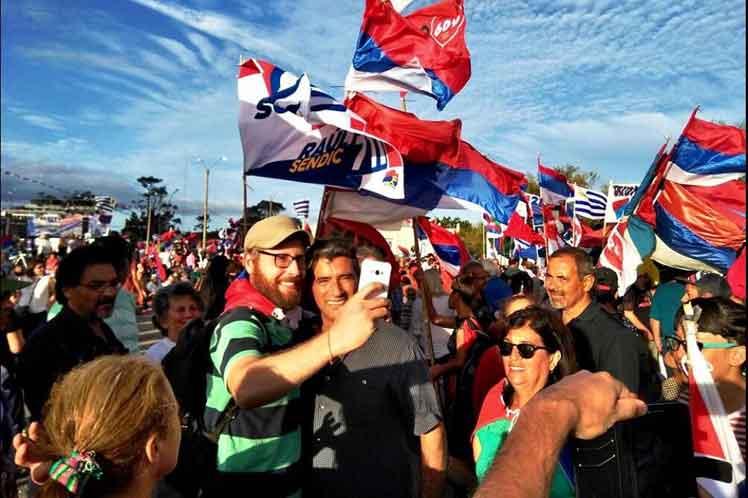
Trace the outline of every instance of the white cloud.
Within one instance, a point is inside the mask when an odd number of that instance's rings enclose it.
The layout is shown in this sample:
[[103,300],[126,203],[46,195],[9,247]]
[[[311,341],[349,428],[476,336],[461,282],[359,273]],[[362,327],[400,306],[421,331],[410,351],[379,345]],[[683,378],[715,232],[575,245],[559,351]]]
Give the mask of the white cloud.
[[169,52],[180,61],[182,65],[191,70],[196,71],[202,67],[193,51],[180,42],[170,38],[153,35],[149,37],[159,45]]

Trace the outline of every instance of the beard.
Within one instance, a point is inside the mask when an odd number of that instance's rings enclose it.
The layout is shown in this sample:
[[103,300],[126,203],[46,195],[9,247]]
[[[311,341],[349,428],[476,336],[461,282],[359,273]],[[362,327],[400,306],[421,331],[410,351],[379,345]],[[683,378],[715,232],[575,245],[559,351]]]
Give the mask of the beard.
[[[267,277],[255,266],[250,276],[252,284],[259,292],[284,311],[292,309],[299,305],[301,298],[301,279],[293,280],[281,280],[276,282]],[[295,290],[288,289],[282,290],[279,284],[284,281],[294,281],[298,284]]]

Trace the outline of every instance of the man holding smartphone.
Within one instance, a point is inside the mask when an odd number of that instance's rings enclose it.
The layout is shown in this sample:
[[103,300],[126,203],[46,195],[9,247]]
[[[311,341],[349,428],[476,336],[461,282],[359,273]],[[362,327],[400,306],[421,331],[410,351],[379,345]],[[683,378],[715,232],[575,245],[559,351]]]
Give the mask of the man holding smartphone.
[[[441,497],[444,486],[447,451],[441,412],[422,352],[413,338],[401,329],[383,320],[377,320],[375,333],[358,349],[337,358],[306,384],[314,398],[314,415],[309,447],[312,466],[310,488],[304,492],[306,496],[344,497]],[[344,321],[348,302],[355,298],[359,272],[355,251],[348,242],[340,240],[316,242],[308,254],[312,296],[321,316],[320,334],[324,334]]]
[[210,354],[213,370],[208,380],[205,420],[209,431],[214,431],[233,402],[239,408],[218,438],[217,477],[207,497],[233,496],[239,488],[266,497],[296,497],[301,495],[304,473],[301,458],[301,423],[307,416],[300,398],[300,385],[326,365],[363,345],[375,330],[374,320],[388,315],[388,300],[368,298],[368,294],[382,291],[382,286],[375,284],[352,296],[341,308],[341,319],[322,333],[302,342],[297,331],[301,316],[300,304],[306,267],[305,251],[310,242],[308,234],[297,227],[295,221],[285,216],[273,216],[256,223],[247,233],[244,245],[244,271],[226,291],[226,307],[211,338]]

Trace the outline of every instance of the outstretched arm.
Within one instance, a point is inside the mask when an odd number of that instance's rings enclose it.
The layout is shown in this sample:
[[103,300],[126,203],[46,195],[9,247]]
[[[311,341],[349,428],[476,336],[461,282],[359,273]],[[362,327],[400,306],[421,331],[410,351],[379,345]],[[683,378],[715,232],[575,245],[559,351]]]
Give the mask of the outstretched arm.
[[621,383],[605,372],[593,374],[583,371],[566,378],[560,382],[541,391],[528,402],[494,462],[485,480],[474,496],[476,498],[486,498],[498,496],[505,498],[538,498],[548,496],[552,476],[557,463],[560,451],[568,435],[573,434],[580,439],[591,439],[603,433],[616,422],[636,417],[646,413],[646,404],[638,399]]

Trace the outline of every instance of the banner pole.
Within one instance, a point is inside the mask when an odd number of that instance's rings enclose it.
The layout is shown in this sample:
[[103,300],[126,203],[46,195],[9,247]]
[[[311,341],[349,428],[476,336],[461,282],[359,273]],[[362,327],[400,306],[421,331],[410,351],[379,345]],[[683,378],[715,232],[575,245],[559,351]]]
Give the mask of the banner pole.
[[[430,313],[431,307],[427,305],[427,299],[432,299],[426,284],[419,287],[422,291],[423,321],[424,332],[426,333],[427,341],[427,355],[430,367],[434,365],[435,355],[431,330],[431,326],[432,317]],[[422,271],[420,247],[418,233],[418,217],[413,217],[412,219],[414,242],[414,250],[418,267],[418,271]]]

